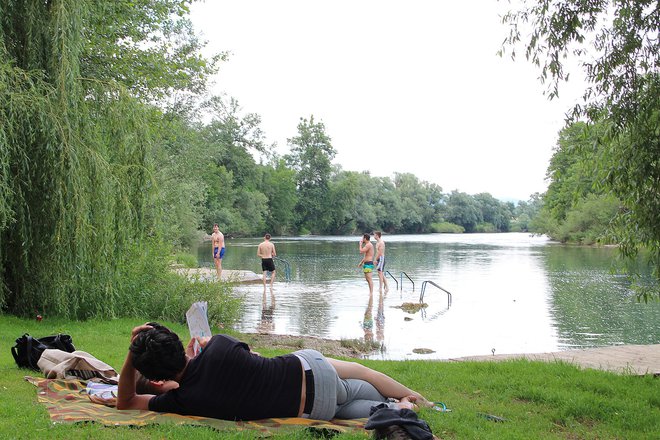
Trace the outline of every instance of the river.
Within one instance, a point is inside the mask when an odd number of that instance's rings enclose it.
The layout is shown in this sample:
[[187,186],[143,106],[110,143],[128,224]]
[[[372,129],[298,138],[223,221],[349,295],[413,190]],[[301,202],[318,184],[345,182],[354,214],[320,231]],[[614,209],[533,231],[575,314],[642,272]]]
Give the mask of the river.
[[[569,246],[551,242],[547,238],[521,233],[502,234],[461,234],[385,235],[389,292],[379,293],[377,277],[374,273],[374,293],[371,299],[363,274],[359,268],[358,237],[273,237],[278,255],[290,264],[290,280],[285,280],[285,263],[278,261],[277,279],[272,295],[259,284],[241,285],[234,290],[244,301],[243,317],[236,326],[238,331],[313,336],[336,339],[366,338],[380,343],[382,350],[370,357],[381,359],[443,359],[473,355],[515,353],[531,353],[623,344],[660,344],[660,303],[638,303],[625,277],[610,272],[617,250],[606,248]],[[223,268],[250,270],[261,274],[260,260],[256,256],[256,246],[262,239],[228,239]],[[451,305],[448,293],[427,282],[424,297],[427,307],[415,313],[408,313],[396,307],[404,303],[418,303],[423,281],[432,282],[451,293]],[[197,250],[200,265],[212,265],[210,243],[204,243]],[[417,348],[432,352],[419,355]]]

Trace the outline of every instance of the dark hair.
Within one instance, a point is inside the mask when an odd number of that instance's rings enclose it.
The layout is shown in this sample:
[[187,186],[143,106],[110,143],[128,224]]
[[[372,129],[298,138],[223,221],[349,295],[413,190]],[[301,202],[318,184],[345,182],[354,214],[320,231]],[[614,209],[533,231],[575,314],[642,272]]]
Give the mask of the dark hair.
[[266,233],[265,236],[266,239],[270,240],[271,236],[269,233]]
[[363,239],[365,239],[369,241],[371,237],[370,234],[366,233],[363,235]]
[[381,231],[376,231],[375,230],[374,235],[380,238],[381,236]]
[[157,323],[147,323],[154,328],[138,333],[131,344],[129,349],[132,357],[133,366],[147,379],[156,381],[159,380],[172,380],[183,370],[186,364],[185,350],[181,341],[177,335],[165,327]]

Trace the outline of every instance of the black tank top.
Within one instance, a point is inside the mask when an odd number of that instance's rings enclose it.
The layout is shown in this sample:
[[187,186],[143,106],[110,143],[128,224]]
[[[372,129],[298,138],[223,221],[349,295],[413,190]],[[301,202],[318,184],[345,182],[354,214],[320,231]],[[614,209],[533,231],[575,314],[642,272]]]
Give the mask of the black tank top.
[[149,403],[149,409],[154,411],[203,416],[229,420],[253,420],[277,417],[296,417],[299,411],[302,382],[302,369],[300,361],[295,355],[289,354],[272,358],[267,358],[251,353],[247,345],[229,336],[216,334],[209,342],[202,352],[188,364],[179,388],[152,398]]

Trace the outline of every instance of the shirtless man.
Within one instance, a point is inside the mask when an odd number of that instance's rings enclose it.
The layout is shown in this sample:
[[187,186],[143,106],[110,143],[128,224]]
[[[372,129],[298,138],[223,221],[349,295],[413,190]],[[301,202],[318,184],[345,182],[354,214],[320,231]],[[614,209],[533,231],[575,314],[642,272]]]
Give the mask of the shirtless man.
[[383,285],[386,293],[389,290],[386,277],[385,276],[385,243],[381,236],[382,235],[381,231],[375,231],[374,235],[377,241],[376,248],[376,253],[375,260],[377,272],[379,280],[379,291],[382,291]]
[[370,241],[370,234],[364,234],[362,239],[359,243],[359,250],[360,254],[363,254],[363,258],[358,265],[358,267],[362,267],[365,278],[369,287],[370,295],[374,294],[373,293],[373,285],[372,274],[374,267],[373,259],[374,255],[374,250],[373,246]]
[[216,269],[217,275],[217,279],[220,280],[222,271],[222,259],[225,253],[225,243],[224,236],[219,230],[218,224],[214,224],[213,228],[213,232],[211,236],[213,253],[213,257]]
[[266,286],[266,282],[267,272],[271,272],[270,285],[271,292],[276,275],[276,270],[273,258],[277,255],[274,244],[270,242],[271,235],[267,233],[264,237],[264,241],[258,245],[257,256],[262,259],[263,283],[265,292]]

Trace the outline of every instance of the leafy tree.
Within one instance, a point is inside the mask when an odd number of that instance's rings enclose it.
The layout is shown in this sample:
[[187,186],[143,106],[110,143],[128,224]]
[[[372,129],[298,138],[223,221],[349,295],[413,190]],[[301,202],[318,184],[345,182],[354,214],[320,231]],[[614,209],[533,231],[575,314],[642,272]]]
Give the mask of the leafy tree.
[[298,204],[296,210],[298,217],[298,225],[314,232],[327,230],[327,220],[330,213],[327,204],[332,167],[331,163],[337,153],[332,146],[331,139],[325,132],[325,125],[321,122],[315,122],[313,115],[309,119],[301,118],[298,128],[298,135],[288,140],[291,150],[290,154],[285,157],[287,161],[297,173]]
[[266,229],[278,235],[282,235],[292,233],[294,229],[294,209],[297,203],[295,171],[286,167],[284,159],[273,158],[274,166],[266,166],[263,173],[263,186],[262,190],[268,200],[268,211],[266,217]]
[[558,141],[548,168],[546,178],[550,181],[549,186],[544,198],[545,209],[558,221],[563,221],[566,217],[567,212],[575,205],[577,201],[589,194],[603,192],[597,185],[598,179],[594,169],[594,164],[597,159],[595,148],[603,131],[602,124],[593,125],[582,122],[577,122],[564,128],[560,131]]
[[527,201],[519,201],[513,211],[513,218],[511,230],[514,232],[540,232],[534,226],[533,222],[543,205],[543,199],[540,193],[537,192],[531,195]]
[[[132,62],[103,46],[97,35],[107,35],[119,22],[136,31],[142,27],[139,10],[146,13],[159,2],[120,2],[126,7],[121,16],[104,17],[103,2],[80,0],[29,1],[19,2],[0,0],[0,165],[0,307],[17,314],[32,314],[35,310],[71,317],[109,316],[144,311],[148,300],[127,309],[122,301],[123,292],[132,292],[164,275],[149,259],[157,254],[150,251],[160,246],[158,228],[148,222],[154,219],[152,199],[156,191],[150,153],[155,145],[157,129],[151,125],[161,117],[148,103],[147,95],[157,98],[155,87],[190,90],[196,87],[191,77],[179,76],[173,64],[155,65],[151,75],[126,69]],[[143,76],[148,79],[162,79],[161,86],[154,86],[154,93],[143,93],[130,85]],[[120,43],[147,50],[147,41],[125,33]],[[142,263],[154,269],[143,274],[130,273],[131,263]],[[196,85],[204,82],[205,69],[197,70]],[[152,13],[148,20],[164,23],[165,16]],[[105,61],[95,63],[91,58],[96,54],[106,54]],[[164,45],[170,36],[160,35]]]
[[475,201],[480,205],[483,221],[492,225],[497,232],[508,232],[509,230],[512,213],[508,205],[496,199],[490,193],[481,193],[474,196]]
[[164,114],[154,109],[150,125],[158,128],[154,135],[155,141],[151,156],[153,163],[153,176],[156,183],[153,196],[150,200],[150,217],[146,221],[160,232],[168,242],[178,248],[184,248],[198,238],[198,231],[202,223],[208,183],[204,178],[205,174],[199,171],[208,168],[208,158],[205,152],[206,146],[198,125],[189,109],[173,107]]
[[431,223],[435,220],[436,209],[442,196],[440,188],[436,185],[431,185],[427,182],[420,182],[418,178],[412,174],[408,173],[395,173],[394,183],[401,202],[404,213],[401,226],[404,233],[418,233],[428,231]]
[[[641,249],[648,248],[648,260],[658,281],[660,277],[660,200],[658,193],[660,178],[660,162],[658,158],[660,138],[658,116],[660,97],[660,41],[657,36],[660,25],[660,9],[656,0],[615,1],[589,0],[540,0],[522,2],[518,8],[508,13],[502,20],[511,27],[502,52],[511,47],[514,58],[516,46],[522,45],[527,59],[539,67],[541,81],[548,81],[548,93],[551,98],[559,94],[559,84],[570,76],[564,69],[564,61],[572,55],[580,61],[589,84],[584,94],[584,102],[575,106],[572,113],[574,119],[585,115],[594,123],[602,121],[607,129],[599,145],[598,158],[595,164],[608,189],[620,199],[625,208],[618,211],[615,235],[623,255],[633,259]],[[655,292],[642,292],[646,300],[652,295],[660,297],[657,286]],[[529,37],[523,37],[530,30]]]
[[478,224],[483,222],[483,216],[479,204],[474,198],[467,194],[454,190],[449,196],[447,202],[447,221],[463,227],[466,232],[474,232]]
[[[200,54],[205,43],[198,38],[187,15],[191,1],[173,0],[138,0],[82,1],[87,12],[86,23],[82,28],[84,45],[81,54],[81,74],[89,85],[114,81],[126,88],[135,96],[161,100],[171,96],[173,91],[200,93],[205,90],[207,78],[217,70],[217,63],[227,57],[224,53],[206,59]],[[10,2],[14,6],[24,4],[27,10],[33,7],[26,5],[40,2]],[[61,2],[49,1],[45,5],[56,5]]]
[[557,239],[563,242],[569,241],[584,244],[593,244],[598,243],[605,244],[609,243],[606,233],[610,224],[615,216],[621,203],[615,196],[607,195],[589,194],[578,201],[567,213],[565,221],[561,222],[553,233],[553,238]]
[[406,213],[400,195],[395,186],[393,181],[388,177],[379,178],[374,178],[375,190],[375,204],[374,209],[376,217],[376,222],[375,227],[385,232],[392,233],[401,230],[401,226]]

